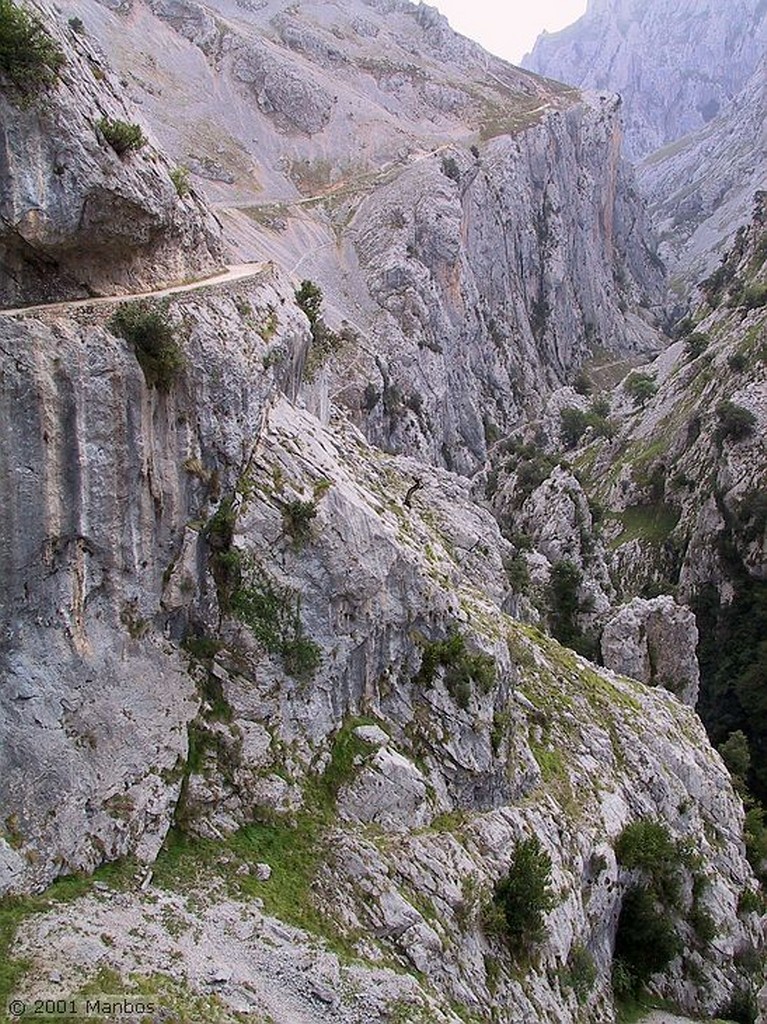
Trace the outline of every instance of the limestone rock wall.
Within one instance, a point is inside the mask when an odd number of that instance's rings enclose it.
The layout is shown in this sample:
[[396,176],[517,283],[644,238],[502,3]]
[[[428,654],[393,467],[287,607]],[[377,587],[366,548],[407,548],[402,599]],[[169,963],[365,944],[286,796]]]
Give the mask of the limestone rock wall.
[[0,307],[84,296],[146,290],[165,282],[173,282],[214,270],[223,258],[219,227],[203,200],[194,192],[179,197],[170,176],[173,167],[151,142],[136,152],[118,156],[96,127],[102,117],[141,125],[147,135],[146,122],[125,97],[117,75],[86,35],[67,29],[61,17],[44,4],[36,9],[67,58],[57,85],[24,103],[5,89],[0,96],[0,176],[4,183],[0,209]]
[[561,32],[541,35],[523,64],[531,70],[582,88],[619,92],[624,102],[626,126],[626,154],[638,160],[712,121],[743,86],[762,57],[767,31],[767,18],[759,0],[734,0],[726,5],[705,4],[698,0],[670,3],[665,0],[607,0],[589,3],[586,14]]
[[376,442],[447,464],[461,472],[473,472],[485,459],[487,445],[521,419],[539,414],[546,394],[566,380],[583,360],[602,346],[622,355],[657,350],[661,342],[651,310],[660,303],[663,275],[648,246],[649,232],[629,176],[619,162],[620,132],[613,101],[605,100],[546,115],[523,132],[493,140],[477,157],[453,148],[424,160],[363,202],[348,231],[372,298],[380,311],[372,327],[374,359],[365,360],[369,396],[360,396],[366,432]]
[[[258,434],[267,401],[280,384],[290,391],[291,359],[303,357],[305,318],[284,299],[285,286],[266,271],[239,292],[173,300],[170,315],[184,343],[185,369],[169,394],[147,388],[132,347],[106,330],[110,307],[85,307],[71,320],[54,311],[41,319],[18,317],[1,320],[4,382],[0,419],[4,438],[0,476],[7,525],[0,547],[2,646],[2,764],[3,848],[3,888],[38,887],[60,871],[91,869],[102,860],[132,851],[151,858],[170,825],[187,752],[187,726],[200,702],[178,643],[188,628],[191,593],[209,604],[201,530],[215,495],[243,470]],[[267,371],[261,362],[268,347],[258,333],[258,319],[275,309],[280,324],[270,346],[283,356]],[[161,594],[181,552],[190,552],[177,588]]]

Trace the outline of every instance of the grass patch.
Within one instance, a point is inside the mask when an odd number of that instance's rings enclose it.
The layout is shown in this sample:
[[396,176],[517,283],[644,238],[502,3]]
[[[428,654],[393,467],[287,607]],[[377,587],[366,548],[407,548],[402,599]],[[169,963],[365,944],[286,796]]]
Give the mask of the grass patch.
[[678,524],[681,514],[679,510],[662,503],[651,505],[630,506],[616,517],[622,525],[621,534],[611,542],[610,546],[613,550],[635,539],[657,546],[666,541]]
[[552,748],[545,743],[540,743],[530,740],[529,745],[535,759],[541,771],[542,778],[545,783],[564,778],[566,774],[561,750]]
[[[258,898],[263,901],[266,912],[289,924],[325,939],[334,951],[346,957],[355,956],[349,937],[342,935],[316,894],[315,881],[320,870],[327,862],[326,834],[335,822],[335,806],[338,792],[355,774],[360,759],[367,757],[375,748],[354,733],[359,725],[374,724],[372,719],[353,718],[345,722],[334,741],[329,762],[321,776],[311,778],[305,787],[303,809],[291,817],[279,818],[271,813],[271,819],[249,824],[222,842],[191,837],[176,829],[170,834],[154,866],[154,882],[158,886],[182,893],[195,888],[210,890],[212,880],[220,880],[230,895],[245,900]],[[238,874],[237,870],[243,863],[253,865],[261,862],[269,864],[273,872],[267,881],[260,881],[251,874]]]

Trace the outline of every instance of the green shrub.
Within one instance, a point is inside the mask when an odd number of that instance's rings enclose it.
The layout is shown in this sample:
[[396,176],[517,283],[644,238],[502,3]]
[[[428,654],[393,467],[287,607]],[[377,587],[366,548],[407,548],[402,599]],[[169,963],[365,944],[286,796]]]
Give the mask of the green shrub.
[[130,123],[117,119],[113,119],[103,116],[97,123],[96,127],[105,140],[120,157],[126,153],[141,149],[148,142],[139,125],[134,123]]
[[175,328],[168,316],[166,306],[146,300],[140,300],[120,305],[109,322],[111,332],[133,344],[139,364],[144,374],[147,385],[167,392],[184,366],[184,359],[175,335]]
[[737,297],[737,304],[744,309],[749,310],[764,307],[767,303],[767,284],[752,284],[745,287]]
[[728,438],[736,442],[742,440],[751,434],[757,422],[756,416],[749,410],[730,401],[726,400],[718,404],[716,409],[718,420],[718,424],[715,434],[716,438],[720,442]]
[[296,303],[309,319],[312,342],[305,363],[305,374],[307,381],[311,382],[320,366],[334,353],[341,349],[345,342],[356,340],[356,335],[350,325],[345,324],[340,332],[333,331],[326,325],[322,316],[323,294],[319,286],[310,280],[303,280],[299,288],[294,292]]
[[685,349],[686,354],[689,359],[694,359],[700,356],[706,349],[710,340],[707,335],[700,332],[694,331],[686,336]]
[[563,983],[573,989],[579,1003],[583,1003],[587,1000],[596,980],[597,972],[593,958],[589,951],[582,945],[576,944],[571,949],[563,976]]
[[530,583],[530,578],[527,560],[521,554],[517,554],[512,558],[504,559],[504,565],[509,583],[515,593],[523,594],[529,589]]
[[718,750],[723,759],[730,774],[744,786],[750,769],[751,757],[747,738],[743,731],[739,729],[731,733],[726,741],[719,746]]
[[767,811],[758,803],[754,801],[746,812],[744,827],[744,837],[746,849],[746,856],[755,874],[762,884],[767,884],[767,825],[766,821]]
[[85,35],[85,27],[81,18],[77,17],[72,17],[68,19],[68,25],[72,32],[79,35]]
[[34,13],[10,0],[0,0],[0,76],[11,89],[23,97],[29,97],[46,88],[52,87],[57,81],[65,60],[63,52],[47,31],[42,22]]
[[305,279],[295,293],[296,302],[299,307],[305,314],[309,320],[312,326],[316,323],[320,315],[323,301],[323,294],[319,286],[313,282]]
[[761,914],[765,914],[766,904],[764,894],[754,889],[747,888],[740,893],[738,901],[738,914],[756,913]]
[[657,393],[658,386],[653,376],[642,372],[634,371],[625,380],[623,386],[626,393],[633,399],[635,407],[641,407],[651,398]]
[[734,352],[729,356],[727,361],[728,365],[733,372],[741,373],[747,368],[748,364],[747,356],[743,353],[739,352]]
[[681,887],[679,875],[680,857],[677,845],[672,839],[666,825],[658,820],[644,818],[631,823],[625,827],[615,844],[616,856],[620,865],[629,870],[641,870],[656,896],[668,905],[678,905]]
[[306,501],[296,499],[284,504],[282,509],[283,529],[286,535],[291,538],[294,547],[299,548],[308,542],[311,536],[311,524],[317,513],[317,505],[314,500]]
[[460,170],[456,161],[452,156],[447,156],[442,158],[441,165],[441,170],[444,175],[457,183],[460,179]]
[[755,1024],[758,1014],[757,1000],[754,992],[747,988],[742,988],[735,991],[731,997],[729,1003],[717,1013],[717,1017],[743,1024]]
[[170,171],[169,175],[179,199],[189,194],[190,190],[190,173],[188,168],[184,166],[180,166]]
[[668,870],[669,866],[674,864],[677,854],[676,845],[671,838],[667,826],[658,820],[643,818],[628,824],[621,833],[615,844],[615,852],[620,865],[630,870],[638,869],[644,871],[654,878]]
[[719,930],[712,916],[696,902],[691,909],[688,918],[688,922],[695,932],[698,939],[704,947],[708,947],[717,936],[719,934]]
[[572,386],[577,393],[587,397],[593,389],[593,383],[588,373],[581,367],[574,377]]
[[566,559],[555,564],[552,568],[548,588],[549,617],[551,632],[560,643],[593,660],[597,653],[597,644],[594,636],[583,632],[578,623],[577,616],[584,608],[580,601],[578,593],[583,574],[574,563]]
[[481,653],[469,654],[464,637],[459,632],[452,632],[445,640],[426,643],[423,649],[421,666],[413,681],[425,686],[432,685],[438,668],[443,668],[445,685],[460,708],[467,709],[475,683],[483,693],[489,692],[495,683],[496,673],[495,661],[491,656]]
[[321,665],[321,651],[317,644],[304,635],[300,612],[300,596],[291,588],[277,584],[256,560],[240,557],[239,582],[231,595],[230,606],[232,613],[249,628],[256,640],[268,653],[280,655],[287,674],[299,679],[310,679]]
[[662,970],[681,952],[681,943],[676,933],[673,920],[649,887],[638,886],[630,889],[623,901],[619,917],[615,948],[615,958],[621,965],[629,984],[633,984],[635,990],[645,985],[653,974]]
[[561,410],[560,417],[560,435],[567,449],[575,447],[589,425],[586,414],[580,409],[573,407],[566,407]]
[[495,887],[493,898],[494,909],[499,913],[488,915],[491,930],[501,934],[508,947],[513,959],[519,961],[525,958],[531,946],[542,941],[546,935],[544,915],[556,906],[557,900],[550,883],[551,875],[551,859],[536,837],[517,842],[508,874]]

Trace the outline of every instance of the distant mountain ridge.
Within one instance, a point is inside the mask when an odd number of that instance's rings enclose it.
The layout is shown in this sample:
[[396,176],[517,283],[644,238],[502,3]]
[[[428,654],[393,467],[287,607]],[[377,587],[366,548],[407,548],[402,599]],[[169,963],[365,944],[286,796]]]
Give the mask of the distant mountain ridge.
[[525,68],[581,88],[619,92],[624,102],[626,156],[636,161],[712,121],[745,84],[755,70],[767,44],[767,4],[762,0],[732,0],[726,4],[712,4],[705,0],[650,0],[591,0],[585,15],[572,25],[558,33],[541,35],[522,63]]
[[755,193],[767,187],[767,60],[766,56],[739,93],[715,120],[698,131],[649,156],[637,169],[640,185],[647,197],[661,240],[662,255],[671,272],[674,288],[681,289],[698,282],[714,269],[738,227],[749,221]]

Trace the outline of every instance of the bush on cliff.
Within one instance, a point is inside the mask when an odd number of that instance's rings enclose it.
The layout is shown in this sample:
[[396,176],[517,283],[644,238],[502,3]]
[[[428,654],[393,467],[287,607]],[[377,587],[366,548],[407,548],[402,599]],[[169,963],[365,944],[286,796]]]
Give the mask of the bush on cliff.
[[184,365],[183,355],[175,336],[175,329],[163,305],[143,300],[122,304],[110,319],[109,326],[113,333],[133,344],[137,358],[149,387],[156,387],[162,391],[168,391]]
[[120,157],[128,152],[137,151],[145,145],[147,140],[138,124],[130,123],[117,119],[112,119],[104,116],[97,123],[96,127],[105,140]]
[[497,883],[492,902],[486,910],[485,921],[488,930],[503,937],[514,960],[523,961],[529,953],[530,947],[542,941],[546,935],[544,915],[557,905],[557,897],[550,883],[551,873],[551,859],[536,836],[516,843],[512,862],[507,875]]
[[56,83],[60,70],[65,63],[64,54],[46,30],[41,20],[25,8],[14,3],[10,0],[0,0],[0,82],[4,81],[14,91],[25,96],[29,96]]

